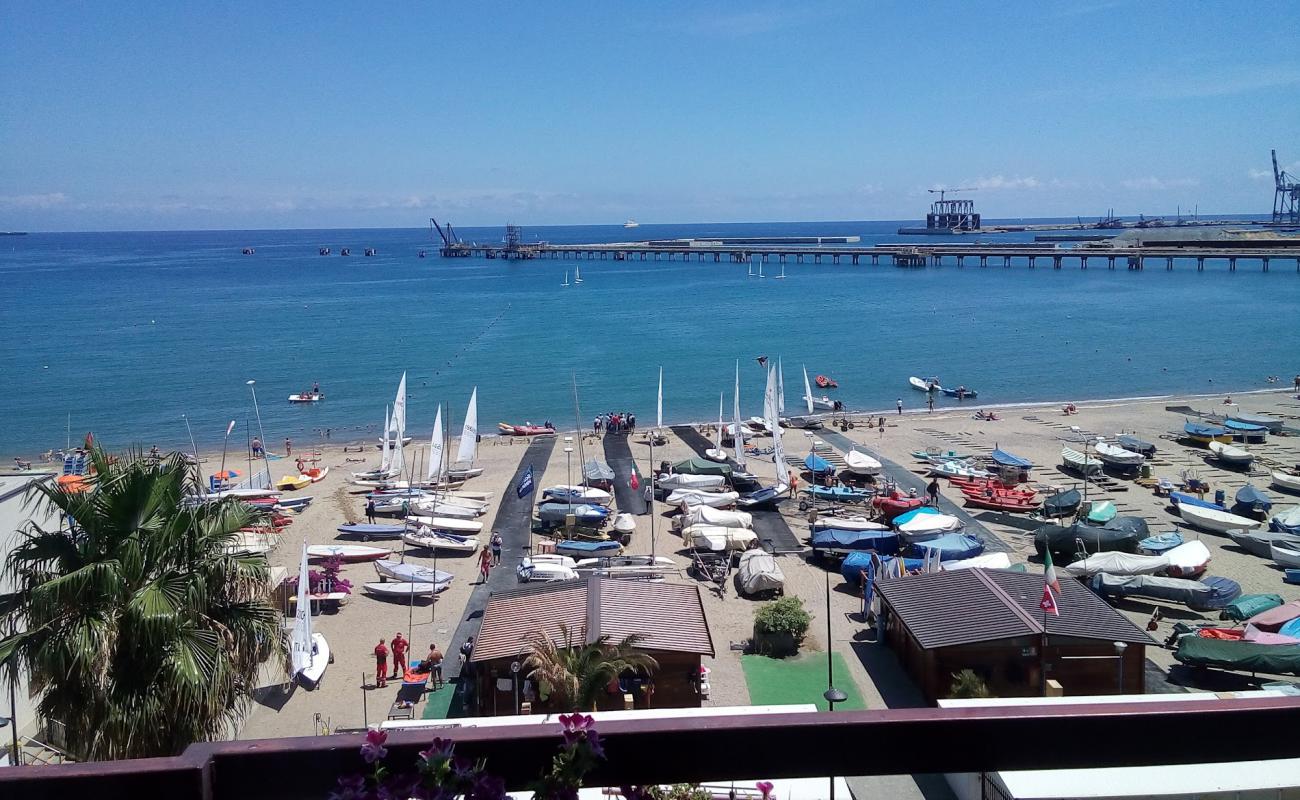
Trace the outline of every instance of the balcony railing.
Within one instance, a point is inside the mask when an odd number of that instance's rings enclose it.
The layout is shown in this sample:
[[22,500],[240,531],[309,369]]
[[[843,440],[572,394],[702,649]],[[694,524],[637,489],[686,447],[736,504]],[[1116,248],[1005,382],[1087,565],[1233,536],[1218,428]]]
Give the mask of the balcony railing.
[[[1284,732],[1300,730],[1300,697],[1267,697],[1197,701],[1071,705],[794,713],[600,722],[608,759],[587,781],[592,786],[752,779],[1122,766],[1141,766],[1295,758],[1295,739]],[[178,757],[0,769],[0,798],[92,797],[102,800],[165,796],[169,800],[252,800],[326,796],[339,775],[361,770],[358,735],[195,744]],[[454,720],[439,730],[392,732],[388,742],[390,764],[410,765],[436,734],[457,741],[457,754],[487,758],[488,770],[504,777],[511,788],[522,788],[548,764],[558,743],[559,726],[456,727]]]

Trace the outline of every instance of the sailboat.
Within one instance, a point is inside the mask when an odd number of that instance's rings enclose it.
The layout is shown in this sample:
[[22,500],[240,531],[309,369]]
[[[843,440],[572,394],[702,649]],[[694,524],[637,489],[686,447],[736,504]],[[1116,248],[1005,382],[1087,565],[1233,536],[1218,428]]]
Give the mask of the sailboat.
[[312,630],[307,544],[304,542],[300,563],[295,620],[290,635],[291,668],[293,680],[308,689],[314,689],[319,685],[330,659],[329,647],[323,635]]
[[579,284],[583,283],[583,279],[581,277],[580,269],[580,265],[575,265],[575,276],[574,283]]
[[775,468],[776,489],[778,493],[789,489],[788,468],[784,460],[781,430],[779,426],[779,414],[780,402],[779,391],[780,381],[778,367],[769,367],[763,407],[765,422],[773,434],[773,456]]
[[383,437],[381,441],[382,458],[379,468],[363,472],[353,472],[354,483],[360,481],[383,481],[397,476],[397,470],[392,469],[391,463],[392,457],[389,434],[391,420],[388,406],[385,406],[385,421],[383,427]]
[[813,413],[815,409],[831,411],[835,410],[834,402],[825,396],[818,398],[814,398],[805,365],[803,368],[803,377],[805,393],[805,401],[809,414]]
[[748,270],[747,277],[755,277],[754,265],[752,260],[748,262]]
[[477,386],[472,391],[464,419],[456,462],[448,469],[448,476],[453,479],[463,480],[481,475],[484,469],[474,466],[478,447],[477,398]]
[[564,281],[561,285],[562,287],[566,287],[570,285],[568,271],[566,271]]
[[740,387],[739,370],[739,361],[737,360],[736,365],[733,401],[733,420],[735,428],[734,441],[735,456],[734,460],[741,470],[745,470],[744,431],[740,414],[740,408],[739,391]]
[[719,462],[724,462],[729,458],[722,446],[723,432],[723,406],[725,393],[720,392],[719,403],[719,412],[714,447],[705,450],[704,456],[711,460]]
[[780,356],[778,356],[776,380],[776,388],[777,394],[776,398],[777,404],[776,410],[778,416],[784,414],[786,410],[784,384],[783,364]]
[[443,476],[443,459],[445,446],[443,432],[441,403],[439,404],[436,412],[433,432],[431,436],[427,480],[435,486],[442,483]]

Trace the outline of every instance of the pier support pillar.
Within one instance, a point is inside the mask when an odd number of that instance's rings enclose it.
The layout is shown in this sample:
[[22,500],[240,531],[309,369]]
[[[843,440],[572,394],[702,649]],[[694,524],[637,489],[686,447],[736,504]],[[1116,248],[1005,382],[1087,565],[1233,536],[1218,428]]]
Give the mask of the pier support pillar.
[[957,266],[960,268],[964,268],[964,255],[957,255]]
[[859,255],[855,254],[851,256],[851,262],[854,266],[859,264]]
[[785,262],[786,264],[786,254],[782,253],[779,257],[780,263],[784,264]]
[[1004,265],[1003,263],[1004,268],[1009,268],[1011,265],[1011,256],[1003,256]]
[[1174,267],[1174,259],[1171,257],[1169,257],[1165,260],[1167,261],[1166,266],[1167,271],[1172,271]]
[[796,263],[802,264],[803,262],[803,255],[801,254],[797,254],[796,257],[797,261]]
[[980,258],[980,264],[979,262],[980,267],[987,267],[987,256],[981,255]]
[[1108,270],[1115,270],[1115,256],[1108,256]]
[[1036,257],[1032,255],[1028,256],[1029,264],[1029,268],[1034,269],[1036,265]]
[[1080,267],[1082,270],[1086,270],[1088,265],[1088,260],[1086,254],[1080,254]]
[[1262,259],[1263,269],[1264,272],[1269,272],[1270,258],[1266,257]]
[[[879,256],[874,253],[871,257],[871,261],[872,265],[878,265],[879,261]],[[1300,259],[1297,263],[1298,266],[1298,270],[1300,270]]]
[[1053,256],[1053,269],[1057,270],[1061,269],[1061,256],[1057,255],[1058,256]]
[[1197,261],[1197,272],[1204,272],[1204,262],[1205,260],[1203,256],[1198,256]]
[[1236,257],[1229,257],[1229,265],[1230,271],[1235,272],[1236,268]]

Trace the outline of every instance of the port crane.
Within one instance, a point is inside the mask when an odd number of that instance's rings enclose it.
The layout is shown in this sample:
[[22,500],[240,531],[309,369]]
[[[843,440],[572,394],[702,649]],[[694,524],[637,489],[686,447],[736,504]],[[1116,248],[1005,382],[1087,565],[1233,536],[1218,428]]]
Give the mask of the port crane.
[[927,230],[966,231],[977,231],[980,227],[980,216],[975,212],[973,200],[947,200],[946,193],[978,191],[976,187],[965,187],[963,188],[944,188],[926,189],[930,194],[939,194],[939,199],[933,203],[930,212],[927,216]]
[[470,253],[469,249],[460,239],[448,221],[445,225],[439,225],[435,219],[430,217],[431,233],[435,228],[443,243],[439,251],[442,257],[468,257]]
[[1273,224],[1300,224],[1300,180],[1279,168],[1275,149],[1271,151],[1273,169],[1275,180],[1275,196],[1272,217]]
[[934,194],[936,193],[940,195],[939,202],[945,202],[945,193],[954,193],[961,192],[978,191],[978,187],[968,187],[964,188],[949,188],[927,189],[927,192]]

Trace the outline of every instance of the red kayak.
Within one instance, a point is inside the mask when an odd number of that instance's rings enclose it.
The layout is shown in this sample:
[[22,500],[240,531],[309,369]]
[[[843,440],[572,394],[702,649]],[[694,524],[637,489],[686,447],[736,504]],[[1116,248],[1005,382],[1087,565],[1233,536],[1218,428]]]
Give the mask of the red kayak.
[[1020,499],[1005,497],[989,497],[966,495],[965,500],[968,506],[1018,513],[1034,511],[1039,505],[1035,502],[1026,502]]
[[816,375],[815,382],[818,387],[823,389],[834,388],[838,388],[837,382],[833,379],[823,375]]
[[872,498],[872,506],[879,510],[887,522],[906,512],[923,506],[925,502],[922,498],[906,496],[896,492],[889,496]]
[[1033,501],[1035,493],[1031,491],[999,489],[971,487],[965,487],[961,489],[963,496],[980,498],[990,497],[1027,502]]
[[502,422],[498,426],[501,435],[525,436],[552,434],[556,433],[555,429],[550,427],[535,425],[514,425]]
[[971,491],[977,491],[982,492],[986,489],[990,490],[997,494],[1002,493],[1018,494],[1028,497],[1036,496],[1037,490],[1030,488],[1019,488],[1015,486],[1005,484],[997,480],[985,481],[958,479],[950,479],[950,484],[964,492]]

